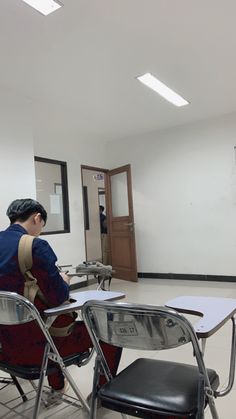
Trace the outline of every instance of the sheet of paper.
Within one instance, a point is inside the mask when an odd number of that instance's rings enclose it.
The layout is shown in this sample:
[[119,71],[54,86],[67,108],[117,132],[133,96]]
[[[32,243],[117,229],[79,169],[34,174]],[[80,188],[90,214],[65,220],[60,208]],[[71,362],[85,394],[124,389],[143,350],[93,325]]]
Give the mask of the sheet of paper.
[[60,195],[54,194],[52,195],[50,195],[50,210],[51,214],[60,214],[61,212],[60,199]]

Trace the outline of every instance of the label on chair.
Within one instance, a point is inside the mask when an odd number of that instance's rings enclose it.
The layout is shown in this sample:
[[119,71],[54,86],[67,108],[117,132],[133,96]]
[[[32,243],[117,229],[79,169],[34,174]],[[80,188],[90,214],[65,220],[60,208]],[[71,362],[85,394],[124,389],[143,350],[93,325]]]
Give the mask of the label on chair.
[[113,322],[112,326],[114,333],[118,336],[138,336],[138,333],[134,322]]

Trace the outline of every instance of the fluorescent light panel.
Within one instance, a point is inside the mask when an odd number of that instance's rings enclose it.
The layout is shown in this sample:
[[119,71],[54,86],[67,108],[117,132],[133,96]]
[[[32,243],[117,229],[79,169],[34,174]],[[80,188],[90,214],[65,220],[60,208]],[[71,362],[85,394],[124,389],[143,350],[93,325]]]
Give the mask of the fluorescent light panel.
[[176,106],[180,107],[189,104],[189,102],[187,101],[168,87],[163,83],[151,74],[149,73],[144,74],[144,75],[137,77],[138,80],[147,86],[152,89],[167,100]]
[[46,16],[55,11],[61,7],[62,7],[62,4],[57,1],[53,0],[22,0],[26,3],[41,13]]

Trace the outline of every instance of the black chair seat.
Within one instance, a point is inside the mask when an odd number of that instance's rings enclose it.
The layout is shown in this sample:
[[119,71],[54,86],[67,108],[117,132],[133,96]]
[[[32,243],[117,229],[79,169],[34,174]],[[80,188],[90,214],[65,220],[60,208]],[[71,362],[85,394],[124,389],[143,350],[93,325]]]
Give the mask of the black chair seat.
[[[13,365],[3,361],[0,361],[0,370],[1,370],[13,376],[29,380],[34,380],[39,379],[40,374],[41,370],[41,366],[34,365],[30,366],[29,365],[25,366],[21,365]],[[74,364],[80,366],[83,361],[89,357],[90,353],[88,352],[83,352],[83,353],[71,355],[63,358],[66,367]],[[55,364],[51,361],[49,361],[46,375],[51,374],[56,371]]]
[[[99,397],[103,406],[109,409],[148,419],[155,417],[155,414],[171,415],[193,417],[196,411],[199,381],[199,368],[192,365],[164,361],[152,359],[144,359],[142,358],[135,361],[125,369],[118,374],[112,381],[104,385],[99,391]],[[219,378],[214,370],[208,369],[207,370],[213,391],[217,389],[219,385]]]

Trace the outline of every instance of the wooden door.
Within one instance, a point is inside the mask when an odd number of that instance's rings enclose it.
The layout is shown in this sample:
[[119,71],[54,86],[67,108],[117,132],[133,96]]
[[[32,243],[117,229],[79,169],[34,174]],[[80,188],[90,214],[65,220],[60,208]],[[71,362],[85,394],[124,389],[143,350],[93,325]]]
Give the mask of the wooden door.
[[135,236],[133,210],[131,175],[131,168],[129,164],[109,171],[107,173],[106,180],[107,184],[106,186],[108,194],[107,195],[107,203],[108,209],[107,213],[108,217],[108,228],[111,252],[112,265],[115,272],[116,270],[115,277],[131,281],[137,281],[137,264],[136,259]]

